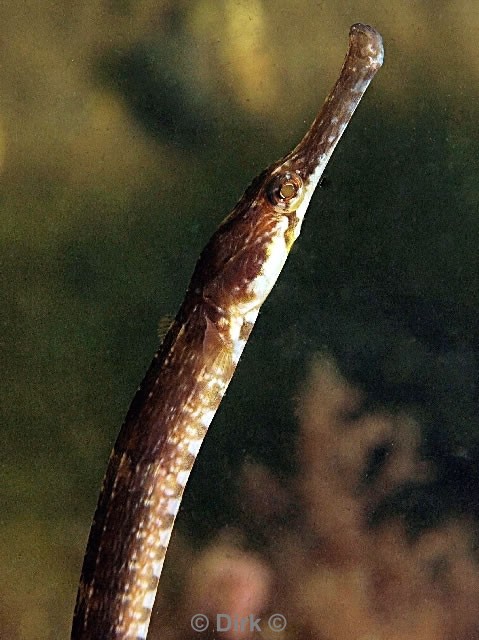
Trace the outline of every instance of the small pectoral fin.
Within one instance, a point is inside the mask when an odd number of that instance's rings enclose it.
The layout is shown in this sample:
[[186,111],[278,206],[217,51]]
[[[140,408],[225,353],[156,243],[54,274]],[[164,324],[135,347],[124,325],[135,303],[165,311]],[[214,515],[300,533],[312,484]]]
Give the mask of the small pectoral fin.
[[161,343],[164,339],[166,335],[171,327],[174,321],[175,317],[170,314],[166,314],[161,317],[158,323],[157,332]]
[[206,361],[212,362],[212,366],[218,371],[229,371],[232,364],[232,348],[231,341],[225,338],[220,332],[213,321],[206,315],[205,317],[206,325],[203,340],[203,352]]

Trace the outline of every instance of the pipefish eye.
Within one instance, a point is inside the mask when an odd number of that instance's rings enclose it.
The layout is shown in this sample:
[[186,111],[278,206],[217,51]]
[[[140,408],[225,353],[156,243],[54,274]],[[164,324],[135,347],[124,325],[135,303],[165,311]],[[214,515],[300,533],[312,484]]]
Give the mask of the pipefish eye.
[[293,211],[297,209],[301,203],[304,193],[304,187],[303,182],[299,175],[289,172],[283,172],[273,177],[269,184],[266,187],[266,193],[269,200],[273,206],[278,212],[285,213]]

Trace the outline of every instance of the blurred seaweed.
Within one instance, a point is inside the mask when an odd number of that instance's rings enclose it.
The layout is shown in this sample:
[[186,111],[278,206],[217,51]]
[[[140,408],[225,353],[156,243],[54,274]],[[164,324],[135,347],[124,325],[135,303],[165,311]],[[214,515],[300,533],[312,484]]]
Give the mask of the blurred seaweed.
[[[186,540],[177,537],[172,560],[177,569],[162,588],[157,606],[157,616],[152,638],[195,638],[199,632],[193,626],[196,615],[207,616],[210,626],[201,637],[212,638],[220,636],[233,640],[256,637],[398,640],[472,640],[479,637],[479,606],[476,593],[479,587],[477,496],[479,485],[476,468],[469,474],[465,471],[447,496],[443,463],[423,454],[423,423],[405,405],[369,404],[370,393],[346,382],[331,355],[322,354],[314,359],[312,370],[297,398],[298,440],[296,452],[297,473],[286,482],[262,464],[244,464],[238,480],[235,504],[238,518],[215,534],[200,553],[194,553]],[[451,509],[458,486],[470,492],[474,502],[460,501]],[[271,617],[280,613],[286,623],[280,634],[271,627]],[[260,621],[255,629],[250,620]]]

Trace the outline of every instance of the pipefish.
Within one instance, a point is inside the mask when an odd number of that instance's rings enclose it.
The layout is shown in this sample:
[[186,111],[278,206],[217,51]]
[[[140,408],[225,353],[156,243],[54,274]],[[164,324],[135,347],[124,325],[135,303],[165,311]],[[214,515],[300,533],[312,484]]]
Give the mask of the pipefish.
[[355,23],[350,30],[348,51],[338,79],[306,135],[294,149],[255,178],[231,213],[220,225],[200,255],[182,305],[152,362],[130,406],[109,461],[86,550],[73,621],[72,640],[137,640],[146,638],[163,562],[188,477],[205,436],[234,372],[262,305],[278,278],[292,245],[299,235],[303,219],[314,191],[331,155],[369,84],[383,62],[382,36],[370,26]]

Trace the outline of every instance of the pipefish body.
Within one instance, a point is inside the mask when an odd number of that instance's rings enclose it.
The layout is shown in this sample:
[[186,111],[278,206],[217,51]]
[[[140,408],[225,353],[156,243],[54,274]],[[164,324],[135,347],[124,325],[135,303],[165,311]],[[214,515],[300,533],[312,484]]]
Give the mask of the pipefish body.
[[201,253],[181,307],[132,402],[111,455],[88,541],[73,621],[72,640],[138,640],[146,638],[163,562],[188,477],[207,431],[231,379],[262,305],[278,278],[292,245],[297,238],[310,200],[331,155],[366,89],[383,62],[382,38],[371,26],[356,24],[350,28],[348,52],[338,79],[317,117],[300,143],[288,154],[261,173],[248,188],[229,216],[224,220]]

